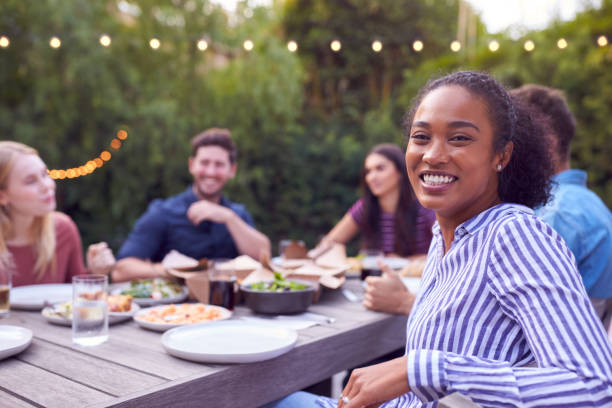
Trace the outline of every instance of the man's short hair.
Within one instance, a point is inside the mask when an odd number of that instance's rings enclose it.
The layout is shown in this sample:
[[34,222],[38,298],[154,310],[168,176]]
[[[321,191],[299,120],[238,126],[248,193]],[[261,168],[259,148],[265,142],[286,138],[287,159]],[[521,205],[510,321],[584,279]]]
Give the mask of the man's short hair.
[[230,161],[232,164],[236,163],[237,155],[237,151],[236,146],[231,137],[231,133],[228,129],[220,128],[210,128],[192,138],[191,143],[192,148],[191,157],[195,157],[199,148],[206,146],[218,146],[224,149],[228,152]]
[[570,144],[575,135],[576,121],[568,105],[565,97],[562,91],[544,86],[532,84],[527,84],[511,91],[511,94],[528,104],[529,107],[536,110],[536,114],[544,115],[548,120],[548,125],[552,131],[557,143],[557,152],[561,158],[569,157]]

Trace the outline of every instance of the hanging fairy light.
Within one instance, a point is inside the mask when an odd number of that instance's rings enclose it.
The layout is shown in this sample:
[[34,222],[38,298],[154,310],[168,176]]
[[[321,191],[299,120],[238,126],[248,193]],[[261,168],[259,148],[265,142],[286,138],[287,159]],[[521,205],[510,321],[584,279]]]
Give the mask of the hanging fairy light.
[[54,36],[53,38],[52,36],[49,42],[50,47],[56,49],[60,47],[61,47],[61,41],[58,37]]
[[243,48],[248,52],[250,51],[254,48],[254,44],[253,41],[249,40],[245,40],[243,44]]
[[371,47],[373,51],[377,53],[381,51],[383,47],[382,41],[376,40],[372,42]]
[[560,49],[564,49],[568,46],[568,42],[563,38],[560,38],[557,42],[557,47]]
[[102,46],[107,47],[111,45],[111,39],[109,35],[104,34],[99,38],[99,42]]
[[423,50],[424,46],[423,42],[419,40],[417,40],[413,42],[412,47],[414,51],[419,52]]
[[287,47],[290,52],[296,52],[298,48],[298,44],[294,41],[292,40],[287,43]]
[[[54,179],[76,178],[93,173],[96,169],[101,168],[104,164],[110,160],[112,156],[110,152],[104,149],[98,156],[86,162],[80,166],[68,169],[53,169],[46,172]],[[119,150],[128,136],[128,132],[124,129],[120,129],[110,143],[111,150]]]
[[608,40],[606,36],[604,35],[602,35],[598,37],[597,42],[598,46],[603,47],[604,47],[608,44]]
[[4,36],[0,36],[0,47],[5,48],[6,48],[10,45],[10,41],[8,37]]
[[530,52],[534,50],[535,48],[535,43],[531,40],[527,40],[524,44],[524,49],[528,52]]
[[341,50],[342,46],[341,42],[338,40],[333,40],[330,44],[331,51],[338,52]]
[[488,47],[491,52],[495,52],[499,50],[500,46],[499,42],[495,40],[493,40],[489,42]]
[[149,42],[150,47],[155,50],[159,49],[161,45],[161,44],[160,40],[156,38],[152,38]]
[[208,43],[206,40],[202,39],[197,42],[197,48],[201,51],[205,51],[208,47]]
[[461,50],[461,43],[457,40],[456,40],[451,43],[450,48],[453,52],[457,52]]

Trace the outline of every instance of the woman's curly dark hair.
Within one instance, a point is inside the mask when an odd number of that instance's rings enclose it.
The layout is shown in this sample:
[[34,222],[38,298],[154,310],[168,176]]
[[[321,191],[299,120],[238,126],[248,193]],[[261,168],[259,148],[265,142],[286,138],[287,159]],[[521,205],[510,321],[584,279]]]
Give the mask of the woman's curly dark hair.
[[415,113],[425,96],[435,89],[445,86],[460,86],[484,101],[494,132],[494,148],[496,152],[501,152],[508,142],[512,142],[514,146],[510,160],[499,176],[498,194],[502,201],[521,204],[533,208],[544,204],[549,200],[551,185],[551,178],[554,173],[552,161],[542,129],[532,117],[528,109],[519,101],[511,96],[502,85],[486,73],[470,71],[460,71],[430,81],[421,89],[405,119],[404,124],[407,134],[412,124]]

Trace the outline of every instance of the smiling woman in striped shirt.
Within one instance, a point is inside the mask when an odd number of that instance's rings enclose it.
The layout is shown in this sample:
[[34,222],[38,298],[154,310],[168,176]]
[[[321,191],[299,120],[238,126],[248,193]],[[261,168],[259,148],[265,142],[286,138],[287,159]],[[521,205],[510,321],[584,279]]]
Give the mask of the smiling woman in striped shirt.
[[[421,92],[407,119],[409,141],[406,153],[407,171],[415,193],[422,205],[435,211],[437,219],[420,290],[407,325],[406,356],[354,371],[338,403],[338,407],[435,407],[441,397],[456,392],[485,407],[612,407],[612,348],[588,299],[572,254],[556,232],[533,214],[531,208],[547,200],[552,172],[541,135],[524,109],[513,101],[503,87],[488,75],[474,72],[458,72],[430,82]],[[299,403],[316,400],[308,395],[293,394],[285,401]],[[318,406],[333,406],[336,402],[319,397]]]

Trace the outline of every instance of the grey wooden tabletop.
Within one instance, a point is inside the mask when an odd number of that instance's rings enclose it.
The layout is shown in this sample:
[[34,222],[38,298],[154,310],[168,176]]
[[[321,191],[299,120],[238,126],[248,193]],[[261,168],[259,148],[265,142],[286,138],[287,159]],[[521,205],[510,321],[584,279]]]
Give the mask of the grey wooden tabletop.
[[[110,340],[99,346],[84,348],[71,344],[71,328],[49,324],[38,311],[24,311],[12,310],[10,318],[0,320],[0,324],[16,325],[28,328],[35,334],[32,343],[23,353],[0,361],[0,406],[19,407],[216,407],[256,407],[321,381],[340,371],[364,363],[404,345],[406,317],[373,312],[365,309],[360,303],[348,301],[340,291],[324,290],[318,303],[310,307],[309,311],[336,318],[335,322],[311,327],[298,331],[299,337],[296,346],[286,354],[270,360],[248,364],[205,364],[178,359],[166,353],[161,344],[161,333],[142,329],[133,321],[110,326]],[[360,297],[363,292],[359,279],[350,279],[344,284]],[[250,310],[237,306],[233,316],[238,317],[250,314]]]

